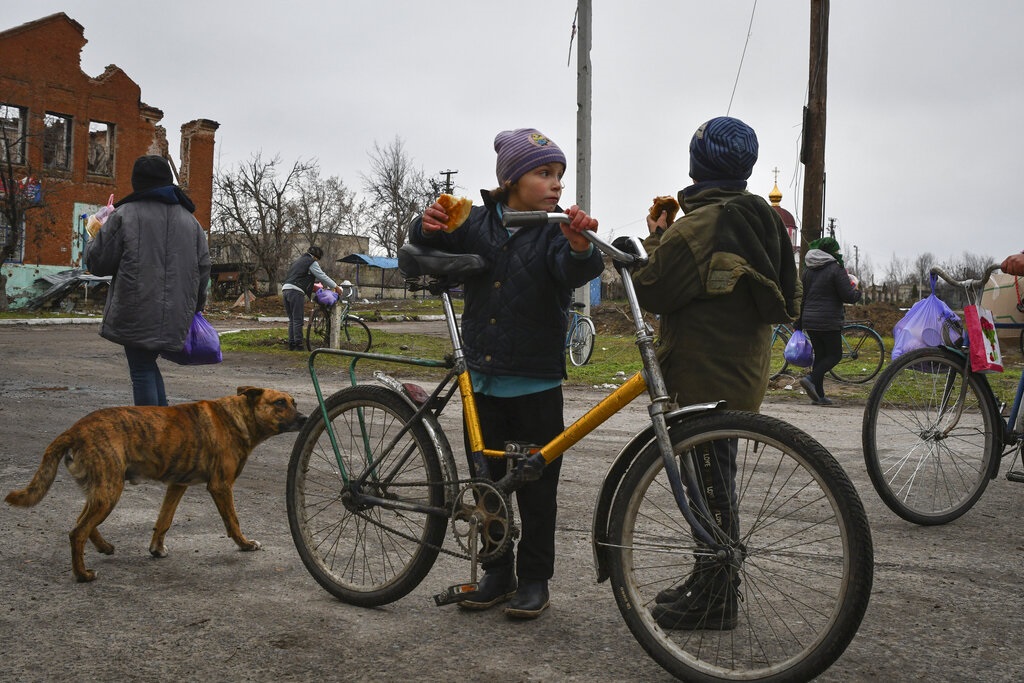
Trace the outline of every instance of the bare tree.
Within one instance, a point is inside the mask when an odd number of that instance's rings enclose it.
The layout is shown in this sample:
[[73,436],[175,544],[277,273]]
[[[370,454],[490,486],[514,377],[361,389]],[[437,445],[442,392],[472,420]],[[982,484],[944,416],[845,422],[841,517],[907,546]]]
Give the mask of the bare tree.
[[962,258],[962,269],[959,274],[959,277],[966,278],[980,278],[989,264],[996,262],[991,256],[985,255],[979,255],[964,251]]
[[269,161],[264,159],[258,151],[247,161],[240,163],[236,171],[214,174],[213,221],[214,229],[235,237],[252,255],[258,268],[267,278],[269,293],[276,292],[280,272],[290,258],[294,215],[290,208],[290,194],[296,191],[302,177],[314,167],[314,163],[297,161],[283,175],[278,171],[282,161],[276,156]]
[[344,234],[360,235],[365,233],[361,220],[362,214],[365,210],[365,202],[358,201],[354,192],[348,189],[338,177],[321,178],[319,166],[314,164],[298,179],[293,196],[287,205],[290,223],[295,226],[296,233],[301,235],[309,244],[321,244],[326,236]]
[[391,258],[407,240],[408,224],[424,209],[432,191],[423,171],[412,167],[412,161],[407,154],[402,139],[396,136],[393,142],[382,149],[376,142],[370,155],[371,171],[362,176],[365,190],[370,197],[367,216],[371,238]]
[[916,257],[912,266],[912,276],[914,279],[914,297],[918,299],[925,297],[926,293],[930,293],[929,274],[930,268],[937,264],[936,257],[930,252],[924,252]]

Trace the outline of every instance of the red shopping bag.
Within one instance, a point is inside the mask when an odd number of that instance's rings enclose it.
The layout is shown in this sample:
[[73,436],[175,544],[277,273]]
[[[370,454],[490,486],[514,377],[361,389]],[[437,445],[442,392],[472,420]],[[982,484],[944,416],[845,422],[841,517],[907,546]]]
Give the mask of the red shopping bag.
[[974,372],[982,373],[999,372],[1003,371],[1002,359],[992,313],[987,309],[974,305],[965,305],[964,310],[964,318],[968,336],[971,367]]

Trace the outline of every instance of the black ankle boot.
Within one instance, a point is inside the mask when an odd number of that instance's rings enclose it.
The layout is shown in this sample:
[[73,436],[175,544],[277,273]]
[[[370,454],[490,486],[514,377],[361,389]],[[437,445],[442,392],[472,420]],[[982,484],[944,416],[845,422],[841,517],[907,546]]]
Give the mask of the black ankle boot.
[[693,580],[682,595],[674,601],[656,604],[651,613],[660,627],[667,629],[688,630],[730,630],[735,628],[737,624],[740,580],[735,571],[720,566],[717,571],[713,570],[691,575]]
[[470,610],[485,610],[497,604],[507,601],[517,593],[517,582],[512,565],[502,567],[496,567],[485,571],[483,578],[479,582],[477,590],[468,594],[466,598],[458,603],[459,608]]
[[523,580],[505,612],[508,617],[518,619],[534,619],[549,606],[549,594],[546,580]]

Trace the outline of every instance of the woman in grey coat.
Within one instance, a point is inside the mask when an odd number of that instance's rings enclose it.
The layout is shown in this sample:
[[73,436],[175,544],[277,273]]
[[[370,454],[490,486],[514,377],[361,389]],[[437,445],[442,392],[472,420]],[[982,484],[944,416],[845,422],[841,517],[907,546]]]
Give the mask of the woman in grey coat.
[[196,208],[191,200],[175,185],[168,161],[160,156],[146,155],[136,160],[132,174],[133,193],[116,203],[115,210],[85,250],[85,261],[92,275],[112,276],[99,335],[124,347],[129,369],[135,405],[167,405],[163,379],[156,361],[161,351],[181,351],[195,313],[204,309],[210,272],[210,258],[205,232],[192,214]]
[[842,254],[838,243],[834,238],[826,237],[811,242],[807,251],[801,276],[803,291],[803,305],[797,327],[805,332],[810,340],[814,351],[814,358],[810,374],[802,378],[799,382],[815,405],[831,405],[832,401],[825,396],[823,385],[824,377],[842,358],[842,327],[845,319],[844,304],[858,302],[861,298],[861,293],[854,285],[844,266]]

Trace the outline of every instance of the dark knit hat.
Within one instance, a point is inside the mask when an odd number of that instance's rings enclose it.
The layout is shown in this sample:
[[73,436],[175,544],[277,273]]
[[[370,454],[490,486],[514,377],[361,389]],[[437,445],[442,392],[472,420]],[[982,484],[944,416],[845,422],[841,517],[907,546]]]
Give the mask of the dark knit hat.
[[135,161],[131,177],[132,187],[135,192],[140,192],[173,184],[173,175],[168,161],[161,156],[153,155],[146,155],[139,158]]
[[558,162],[567,167],[565,155],[554,142],[535,129],[529,128],[504,131],[497,134],[494,141],[494,148],[497,153],[496,173],[499,184],[514,183],[525,173],[546,163]]
[[312,245],[308,248],[307,252],[316,259],[320,259],[323,255],[323,249],[316,245]]
[[716,117],[699,126],[691,140],[689,148],[690,156],[690,176],[694,181],[725,180],[745,180],[749,178],[758,155],[758,142],[755,132],[745,123],[737,119],[729,117]]

